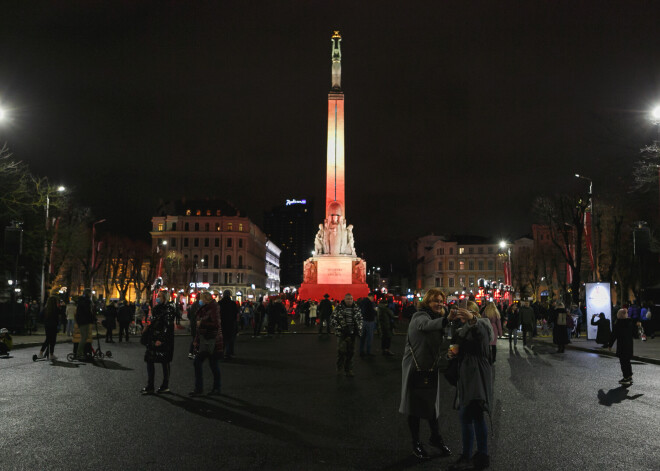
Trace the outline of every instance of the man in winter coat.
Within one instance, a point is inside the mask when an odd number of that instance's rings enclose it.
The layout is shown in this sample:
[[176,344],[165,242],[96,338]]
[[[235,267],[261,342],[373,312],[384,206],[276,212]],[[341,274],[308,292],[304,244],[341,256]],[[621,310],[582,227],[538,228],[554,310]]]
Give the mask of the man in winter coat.
[[533,310],[529,305],[529,301],[524,301],[521,308],[519,310],[520,321],[522,325],[523,337],[523,346],[527,346],[528,344],[531,349],[532,345],[531,345],[535,324],[536,326],[536,317]]
[[112,336],[113,331],[116,326],[117,310],[116,302],[112,302],[106,307],[105,312],[105,320],[102,322],[106,329],[106,337],[105,339],[106,343],[114,343]]
[[345,375],[350,377],[354,376],[353,369],[353,361],[355,338],[357,336],[361,336],[363,331],[363,323],[362,314],[359,308],[355,303],[351,294],[346,294],[343,300],[333,313],[331,319],[332,326],[338,339],[337,358],[337,373],[344,371]]
[[193,342],[194,347],[195,389],[188,395],[195,396],[203,395],[203,379],[202,366],[205,359],[209,358],[209,365],[213,375],[213,386],[208,395],[219,395],[221,386],[220,381],[220,372],[218,364],[219,357],[222,357],[224,348],[223,341],[223,335],[218,305],[209,292],[203,292],[200,296],[198,304],[200,306],[197,312],[197,323],[196,336]]
[[198,299],[188,307],[188,317],[190,324],[190,328],[192,339],[190,344],[188,358],[190,359],[194,359],[194,340],[196,337],[197,322],[196,315],[200,307],[199,299]]
[[320,319],[319,328],[319,334],[323,333],[323,326],[325,322],[328,335],[330,332],[330,319],[333,311],[333,307],[328,294],[325,294],[323,300],[319,303],[318,310],[318,314]]
[[224,290],[222,299],[219,304],[222,327],[225,349],[225,360],[231,360],[234,355],[234,344],[237,333],[238,307],[235,302],[231,298],[231,292],[228,290]]
[[[91,332],[91,326],[95,319],[94,314],[92,311],[91,293],[91,289],[85,289],[83,294],[78,301],[75,319],[80,331],[80,339],[87,339]],[[77,356],[80,361],[85,360],[85,353],[84,348],[78,348],[77,352]],[[81,344],[84,346],[84,344],[81,340]]]
[[127,343],[129,340],[129,326],[131,322],[134,311],[134,305],[123,302],[118,309],[117,318],[119,326],[119,337],[118,341],[122,343],[122,338],[124,335]]
[[361,300],[360,307],[363,319],[363,334],[360,338],[360,356],[362,357],[366,355],[372,356],[371,347],[373,340],[377,314],[374,305],[374,295],[370,293],[367,297]]
[[633,354],[633,319],[628,318],[628,312],[624,309],[620,309],[617,313],[617,319],[614,325],[610,339],[607,345],[609,351],[614,343],[617,343],[616,355],[619,357],[620,365],[623,376],[623,378],[618,382],[624,386],[628,386],[633,385],[631,361]]

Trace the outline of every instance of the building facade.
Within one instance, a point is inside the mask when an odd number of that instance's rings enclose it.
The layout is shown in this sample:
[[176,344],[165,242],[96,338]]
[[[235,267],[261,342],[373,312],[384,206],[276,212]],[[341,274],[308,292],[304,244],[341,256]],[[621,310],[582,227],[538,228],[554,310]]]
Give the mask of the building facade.
[[264,231],[268,238],[278,245],[281,250],[280,263],[280,276],[282,285],[287,286],[298,285],[302,282],[304,261],[309,258],[314,247],[315,228],[313,220],[313,202],[308,199],[288,199],[284,204],[276,206],[264,213]]
[[222,200],[203,200],[185,201],[164,204],[152,219],[152,248],[160,253],[163,260],[162,280],[168,288],[181,289],[200,288],[218,291],[230,290],[239,300],[254,299],[279,290],[279,248],[267,238],[262,230],[230,203]]

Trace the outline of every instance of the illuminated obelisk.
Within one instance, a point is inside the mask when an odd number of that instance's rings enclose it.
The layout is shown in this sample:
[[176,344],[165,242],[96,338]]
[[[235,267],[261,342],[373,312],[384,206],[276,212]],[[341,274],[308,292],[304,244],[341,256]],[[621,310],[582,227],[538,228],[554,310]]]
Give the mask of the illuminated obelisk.
[[314,244],[314,256],[305,261],[304,268],[304,280],[299,292],[301,298],[319,299],[326,293],[336,299],[342,299],[346,293],[350,293],[356,298],[364,296],[369,292],[366,282],[366,262],[356,256],[353,234],[353,226],[346,224],[344,132],[344,94],[341,87],[341,35],[336,30],[331,39],[332,44],[331,55],[332,64],[331,75],[332,88],[328,95],[328,117],[325,218],[324,224],[320,225]]

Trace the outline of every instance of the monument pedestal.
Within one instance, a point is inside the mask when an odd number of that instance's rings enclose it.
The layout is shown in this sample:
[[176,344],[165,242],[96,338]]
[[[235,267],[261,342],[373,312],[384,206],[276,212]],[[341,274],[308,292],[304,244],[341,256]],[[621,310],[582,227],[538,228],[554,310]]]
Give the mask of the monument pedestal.
[[322,255],[306,260],[304,266],[304,281],[299,290],[299,299],[308,299],[321,300],[325,294],[329,294],[332,299],[341,300],[348,292],[356,299],[367,296],[369,289],[366,283],[366,262],[358,257],[337,255]]

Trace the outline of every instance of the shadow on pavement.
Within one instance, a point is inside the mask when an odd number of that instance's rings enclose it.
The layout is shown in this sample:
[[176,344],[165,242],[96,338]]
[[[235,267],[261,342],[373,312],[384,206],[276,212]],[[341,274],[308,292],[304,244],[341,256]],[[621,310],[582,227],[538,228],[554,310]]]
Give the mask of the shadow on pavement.
[[634,400],[644,395],[642,394],[637,394],[633,396],[628,396],[628,387],[624,386],[619,386],[618,388],[610,389],[606,394],[603,389],[598,391],[598,395],[599,404],[609,407],[615,404],[621,403],[624,400]]
[[430,453],[434,448],[431,447],[425,447],[426,451],[429,452],[430,454],[430,459],[422,461],[414,456],[411,451],[409,456],[394,463],[386,467],[378,468],[382,471],[393,471],[419,467],[422,464],[426,464],[434,462],[437,459],[441,458],[440,454],[434,455]]
[[92,364],[93,366],[106,369],[113,370],[129,371],[133,371],[133,368],[125,367],[116,362],[110,360],[104,359],[96,359]]
[[66,361],[63,361],[55,360],[50,362],[50,366],[60,367],[67,368],[78,368],[82,363],[74,363]]

